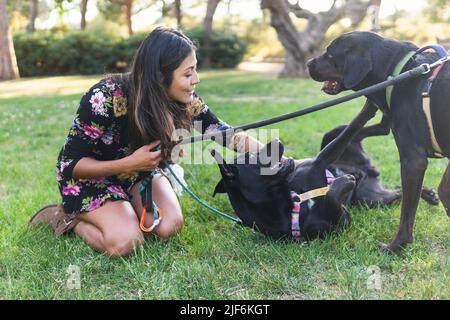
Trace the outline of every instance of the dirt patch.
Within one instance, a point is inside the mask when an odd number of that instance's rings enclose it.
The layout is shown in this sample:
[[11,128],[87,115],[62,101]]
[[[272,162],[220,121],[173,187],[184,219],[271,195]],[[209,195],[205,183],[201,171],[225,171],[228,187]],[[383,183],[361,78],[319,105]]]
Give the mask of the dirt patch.
[[266,73],[268,74],[277,75],[280,73],[283,68],[284,64],[280,63],[274,63],[254,62],[243,62],[239,64],[237,68],[238,70],[247,71]]

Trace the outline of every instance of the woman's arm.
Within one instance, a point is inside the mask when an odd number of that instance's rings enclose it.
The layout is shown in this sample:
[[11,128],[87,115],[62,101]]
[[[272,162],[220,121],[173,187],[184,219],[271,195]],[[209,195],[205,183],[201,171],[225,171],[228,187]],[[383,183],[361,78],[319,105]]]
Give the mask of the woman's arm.
[[106,177],[122,173],[126,173],[131,172],[130,167],[126,158],[116,160],[106,161],[102,161],[87,157],[84,157],[78,161],[76,165],[73,170],[72,174],[73,178],[78,179],[92,179]]
[[249,152],[254,153],[259,152],[264,146],[264,144],[260,142],[256,139],[245,132],[240,132],[233,134],[233,135],[228,146],[229,148],[238,152],[241,153]]
[[[244,132],[240,132],[233,135],[229,148],[241,153],[250,152],[255,153],[260,151],[264,146],[264,144],[258,141],[258,140]],[[298,160],[294,159],[295,167],[301,163],[307,159]],[[282,155],[282,159],[286,159],[288,158]]]
[[122,173],[148,172],[153,170],[158,166],[161,159],[161,151],[150,152],[150,150],[160,143],[159,141],[155,141],[138,149],[131,155],[117,160],[101,161],[89,157],[85,157],[79,160],[73,169],[72,176],[76,179],[91,179],[104,177],[121,174]]

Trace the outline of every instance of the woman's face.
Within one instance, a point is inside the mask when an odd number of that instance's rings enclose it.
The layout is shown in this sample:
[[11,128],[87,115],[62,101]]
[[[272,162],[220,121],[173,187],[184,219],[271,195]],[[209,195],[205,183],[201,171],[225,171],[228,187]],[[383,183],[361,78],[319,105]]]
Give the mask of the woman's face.
[[193,50],[185,59],[180,65],[173,73],[173,79],[168,89],[168,94],[170,98],[181,103],[190,103],[193,98],[192,96],[196,86],[200,81],[196,70],[197,64],[196,54]]

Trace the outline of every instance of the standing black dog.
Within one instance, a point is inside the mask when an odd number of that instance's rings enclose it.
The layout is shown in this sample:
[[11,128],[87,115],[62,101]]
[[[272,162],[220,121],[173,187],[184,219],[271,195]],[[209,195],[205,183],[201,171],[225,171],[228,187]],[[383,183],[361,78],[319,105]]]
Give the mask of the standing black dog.
[[[357,132],[375,115],[377,108],[367,103],[358,115],[331,143],[327,144],[313,160],[308,160],[294,168],[294,160],[281,161],[284,149],[282,144],[277,140],[272,141],[256,154],[246,153],[237,158],[232,164],[227,164],[214,149],[212,153],[218,163],[223,178],[215,188],[215,193],[227,193],[233,208],[245,226],[252,227],[263,233],[276,239],[292,237],[307,240],[323,236],[328,233],[341,230],[350,223],[351,217],[343,205],[349,198],[355,186],[355,177],[346,173],[330,182],[325,169],[339,158]],[[293,219],[296,213],[297,220]],[[311,199],[308,195],[314,195]]]
[[[413,232],[414,222],[424,176],[428,163],[427,157],[436,157],[436,143],[440,145],[440,154],[450,157],[450,111],[449,107],[450,95],[450,68],[447,63],[434,80],[430,93],[431,101],[431,126],[422,108],[422,93],[429,83],[427,75],[400,83],[393,88],[391,98],[387,97],[385,90],[367,96],[368,103],[373,103],[382,111],[384,116],[379,128],[384,128],[387,135],[391,128],[399,151],[403,194],[400,223],[397,234],[389,245],[382,245],[382,251],[397,252],[413,240]],[[376,34],[368,32],[352,32],[341,36],[331,42],[324,54],[309,61],[308,66],[311,77],[315,80],[324,83],[322,90],[329,94],[336,94],[344,90],[358,90],[386,80],[409,53],[419,49],[412,43],[384,38]],[[438,192],[449,217],[450,215],[450,171],[448,167],[441,181]],[[413,56],[401,69],[405,71],[424,63],[435,62],[438,58],[437,54],[421,52]],[[431,141],[435,135],[435,144]]]

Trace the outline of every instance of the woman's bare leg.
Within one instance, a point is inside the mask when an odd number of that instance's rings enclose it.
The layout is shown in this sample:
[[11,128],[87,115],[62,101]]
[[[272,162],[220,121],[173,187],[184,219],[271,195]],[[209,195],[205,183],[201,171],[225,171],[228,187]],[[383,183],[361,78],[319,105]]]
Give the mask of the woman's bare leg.
[[81,220],[75,228],[75,232],[89,245],[94,249],[101,252],[105,252],[113,256],[122,256],[131,254],[136,247],[142,245],[143,241],[143,236],[140,230],[138,221],[132,205],[127,201],[107,201],[103,206],[90,212],[81,214],[79,218]]
[[[153,200],[157,205],[157,206],[163,210],[164,218],[158,227],[156,227],[153,232],[162,239],[167,239],[171,236],[175,235],[183,226],[183,218],[180,205],[177,197],[168,179],[160,174],[154,176],[152,183],[152,190]],[[133,186],[130,192],[133,197],[131,201],[139,220],[142,212],[142,201],[138,190],[139,184]],[[154,222],[153,214],[147,214],[145,221],[145,226],[148,227]]]

